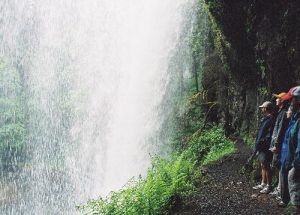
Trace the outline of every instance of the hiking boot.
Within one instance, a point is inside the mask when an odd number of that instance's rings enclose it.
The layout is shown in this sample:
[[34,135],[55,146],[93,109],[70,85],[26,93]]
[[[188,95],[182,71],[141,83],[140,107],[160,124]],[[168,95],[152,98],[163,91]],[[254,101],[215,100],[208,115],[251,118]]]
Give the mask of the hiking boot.
[[261,190],[265,188],[266,186],[266,184],[261,184],[254,186],[253,189],[256,190]]
[[271,188],[270,185],[268,185],[264,187],[260,192],[262,194],[267,194],[271,192]]

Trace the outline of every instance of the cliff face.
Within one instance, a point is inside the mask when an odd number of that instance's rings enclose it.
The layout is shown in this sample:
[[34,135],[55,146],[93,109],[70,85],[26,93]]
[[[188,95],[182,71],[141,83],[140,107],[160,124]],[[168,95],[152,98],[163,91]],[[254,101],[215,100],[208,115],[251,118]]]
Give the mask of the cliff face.
[[[266,99],[270,100],[271,94],[286,91],[293,86],[299,84],[300,78],[300,1],[295,0],[205,0],[207,6],[210,19],[210,33],[211,47],[209,48],[204,67],[202,82],[206,94],[206,98],[208,102],[214,101],[218,105],[210,115],[210,119],[213,120],[223,121],[227,132],[230,133],[235,131],[248,130],[256,126],[257,107],[259,103]],[[208,110],[210,105],[204,105],[204,109]]]

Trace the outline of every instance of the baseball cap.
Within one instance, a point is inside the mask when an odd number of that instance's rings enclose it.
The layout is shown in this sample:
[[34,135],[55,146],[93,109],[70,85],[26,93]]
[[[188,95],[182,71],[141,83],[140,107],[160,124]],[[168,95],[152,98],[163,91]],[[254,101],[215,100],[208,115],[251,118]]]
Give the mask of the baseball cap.
[[258,107],[263,108],[271,108],[273,106],[271,102],[270,101],[266,101],[261,105]]
[[291,97],[296,97],[300,98],[300,86],[297,86],[296,88],[295,86],[291,94],[293,96]]
[[285,96],[284,96],[280,98],[284,101],[290,100],[292,97],[292,93],[295,87],[291,88]]
[[288,93],[282,92],[279,94],[273,94],[273,96],[277,98],[281,98],[287,94]]

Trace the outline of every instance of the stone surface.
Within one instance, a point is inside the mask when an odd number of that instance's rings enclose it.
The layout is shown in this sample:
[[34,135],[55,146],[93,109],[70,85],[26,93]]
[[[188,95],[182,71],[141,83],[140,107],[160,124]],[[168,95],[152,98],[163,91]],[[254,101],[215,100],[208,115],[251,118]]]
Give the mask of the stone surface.
[[294,0],[268,0],[262,1],[254,0],[244,1],[222,0],[206,0],[210,14],[211,30],[210,45],[204,66],[203,79],[203,86],[207,96],[203,106],[204,112],[210,108],[210,102],[215,102],[219,104],[210,114],[211,121],[223,121],[228,134],[237,131],[247,131],[256,127],[258,110],[257,106],[265,100],[271,100],[272,93],[278,93],[282,91],[286,91],[300,82],[300,1]]

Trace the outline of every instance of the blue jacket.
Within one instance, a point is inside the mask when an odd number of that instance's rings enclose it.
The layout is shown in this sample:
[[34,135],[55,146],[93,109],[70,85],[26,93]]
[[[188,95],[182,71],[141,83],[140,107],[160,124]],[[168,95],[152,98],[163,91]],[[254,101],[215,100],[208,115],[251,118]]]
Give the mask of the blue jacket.
[[280,159],[281,165],[284,167],[285,166],[287,153],[288,147],[288,142],[291,129],[294,125],[295,124],[295,120],[290,120],[290,121],[286,130],[284,138],[282,145]]
[[268,115],[261,120],[257,133],[255,148],[255,151],[260,152],[269,150],[274,124],[274,119],[273,115]]
[[297,143],[297,144],[295,152],[294,160],[293,162],[293,166],[296,170],[300,170],[300,134],[299,130],[300,126],[300,119],[298,119],[297,124],[298,128]]
[[300,134],[299,130],[300,126],[300,113],[298,110],[292,117],[290,124],[290,128],[287,140],[286,158],[284,163],[284,167],[289,170],[290,169],[293,167],[297,168],[295,169],[300,169]]

